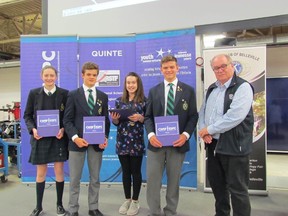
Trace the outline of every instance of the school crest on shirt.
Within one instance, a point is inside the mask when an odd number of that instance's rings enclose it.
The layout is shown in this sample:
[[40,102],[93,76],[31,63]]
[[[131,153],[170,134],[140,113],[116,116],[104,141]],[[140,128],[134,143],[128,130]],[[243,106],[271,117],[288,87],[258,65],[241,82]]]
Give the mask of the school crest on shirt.
[[98,99],[97,100],[96,102],[99,107],[98,112],[99,115],[103,114],[102,113],[102,100]]
[[183,110],[187,111],[186,110],[188,109],[188,105],[187,100],[186,102],[183,98],[182,100],[183,104],[182,106]]
[[99,107],[98,112],[99,115],[103,114],[102,113],[102,107],[103,106]]
[[177,86],[177,91],[180,91],[178,92],[182,91],[182,88],[180,86]]
[[97,100],[97,105],[100,106],[102,105],[102,100],[98,99]]
[[60,107],[60,111],[64,111],[65,107],[63,103],[61,103]]

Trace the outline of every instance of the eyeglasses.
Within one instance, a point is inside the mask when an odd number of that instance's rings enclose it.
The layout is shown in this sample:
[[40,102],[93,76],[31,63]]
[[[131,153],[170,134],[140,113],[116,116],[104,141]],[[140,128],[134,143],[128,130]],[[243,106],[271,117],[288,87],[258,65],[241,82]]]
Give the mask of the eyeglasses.
[[222,64],[222,65],[218,67],[218,66],[212,68],[213,71],[216,72],[220,70],[221,68],[223,70],[227,68],[227,66],[231,64],[231,63],[227,64]]

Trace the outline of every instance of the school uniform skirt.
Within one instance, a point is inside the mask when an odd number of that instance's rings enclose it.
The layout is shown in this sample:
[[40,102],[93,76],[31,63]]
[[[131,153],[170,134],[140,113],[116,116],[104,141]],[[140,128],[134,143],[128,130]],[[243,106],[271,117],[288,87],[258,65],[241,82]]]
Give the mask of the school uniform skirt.
[[31,151],[29,161],[31,163],[34,165],[46,164],[48,163],[59,162],[63,162],[67,160],[68,160],[68,139],[65,135],[63,138],[59,140],[55,137],[46,137],[39,139],[41,140],[35,140],[33,136],[31,142]]

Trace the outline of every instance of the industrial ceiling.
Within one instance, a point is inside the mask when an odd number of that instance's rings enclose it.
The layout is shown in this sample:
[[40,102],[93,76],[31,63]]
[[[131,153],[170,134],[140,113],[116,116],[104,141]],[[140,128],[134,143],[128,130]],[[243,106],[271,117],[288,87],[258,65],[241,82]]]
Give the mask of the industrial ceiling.
[[[42,0],[0,0],[0,61],[15,60],[20,58],[20,35],[37,35],[42,33],[42,10],[41,6]],[[240,43],[244,41],[245,44],[250,42],[255,43],[263,41],[263,43],[270,43],[272,42],[267,42],[266,38],[271,39],[275,44],[275,39],[277,36],[281,36],[281,41],[288,44],[288,26],[282,26],[267,26],[267,28],[239,29],[238,31],[224,32],[222,33],[228,37],[233,37]],[[277,39],[276,43],[279,41]]]
[[41,34],[42,21],[42,17],[41,0],[0,0],[0,61],[15,59],[19,59],[20,55],[20,35],[32,35]]

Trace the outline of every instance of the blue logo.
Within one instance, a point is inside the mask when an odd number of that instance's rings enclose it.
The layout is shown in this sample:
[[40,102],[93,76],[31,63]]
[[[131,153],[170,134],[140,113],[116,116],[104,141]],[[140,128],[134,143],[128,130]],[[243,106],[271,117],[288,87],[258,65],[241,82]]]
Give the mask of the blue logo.
[[233,61],[234,68],[236,73],[236,75],[238,75],[242,72],[243,68],[242,64],[238,61]]

